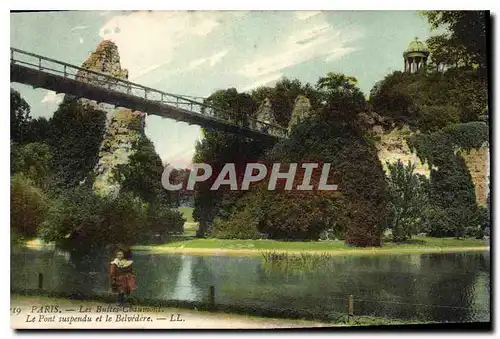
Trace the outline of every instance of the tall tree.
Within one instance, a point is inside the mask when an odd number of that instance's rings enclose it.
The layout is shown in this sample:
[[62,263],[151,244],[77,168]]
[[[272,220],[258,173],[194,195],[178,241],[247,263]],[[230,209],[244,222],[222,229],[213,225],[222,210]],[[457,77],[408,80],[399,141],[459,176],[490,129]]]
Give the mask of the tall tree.
[[442,36],[442,41],[447,43],[447,45],[459,50],[464,49],[467,53],[471,61],[484,70],[487,66],[487,51],[486,28],[489,17],[487,11],[474,11],[425,11],[423,13],[427,18],[433,29],[442,27],[447,29],[447,34]]
[[83,104],[77,100],[69,100],[65,99],[61,104],[51,120],[53,135],[50,141],[54,151],[54,166],[57,174],[61,181],[60,184],[65,187],[76,186],[85,179],[97,163],[99,156],[99,148],[102,142],[105,130],[106,118],[105,112],[95,109],[90,105]]
[[11,174],[21,173],[35,185],[39,188],[45,189],[49,189],[53,179],[52,162],[53,155],[49,146],[43,143],[29,143],[24,145],[16,144],[11,144]]
[[426,41],[430,51],[431,60],[436,71],[443,71],[450,67],[472,67],[471,57],[467,52],[467,50],[465,46],[458,43],[450,38],[445,34],[440,34],[442,35],[432,36]]
[[19,92],[11,88],[10,91],[10,138],[12,141],[22,143],[26,141],[27,132],[29,123],[31,119],[30,112],[30,107],[28,103],[21,96]]
[[424,176],[414,173],[416,165],[409,162],[406,166],[399,160],[395,164],[387,163],[389,171],[388,180],[389,204],[389,219],[388,226],[392,231],[394,241],[398,242],[406,240],[418,232],[418,227],[421,223],[428,203],[428,184],[427,180]]
[[135,146],[136,152],[130,156],[129,162],[123,165],[119,165],[116,171],[115,177],[121,179],[121,190],[124,192],[130,192],[140,197],[145,201],[149,203],[154,203],[169,204],[169,198],[166,190],[162,187],[161,180],[163,169],[163,165],[161,159],[155,150],[152,142],[147,137],[142,136]]
[[366,109],[366,102],[363,94],[357,86],[357,78],[342,74],[330,72],[324,77],[322,77],[317,81],[316,88],[319,94],[320,102],[327,106],[327,110],[322,110],[330,117],[346,120],[353,120],[358,116],[356,115]]
[[[193,162],[198,163],[207,163],[211,165],[213,169],[212,178],[215,178],[226,163],[236,163],[239,168],[248,162],[256,161],[262,154],[266,148],[271,147],[259,141],[253,140],[241,135],[215,131],[205,131],[203,140],[197,144]],[[196,191],[194,205],[193,217],[199,222],[199,227],[198,236],[204,236],[215,218],[218,214],[228,210],[230,206],[222,207],[224,199],[224,194],[232,194],[227,192],[215,191],[210,190],[211,182],[198,183],[195,187]],[[243,93],[238,93],[235,89],[219,90],[205,100],[206,103],[225,110],[219,114],[230,115],[224,118],[236,121],[248,121],[248,118],[252,116],[257,108],[256,102],[247,94]],[[229,199],[233,204],[235,199]]]

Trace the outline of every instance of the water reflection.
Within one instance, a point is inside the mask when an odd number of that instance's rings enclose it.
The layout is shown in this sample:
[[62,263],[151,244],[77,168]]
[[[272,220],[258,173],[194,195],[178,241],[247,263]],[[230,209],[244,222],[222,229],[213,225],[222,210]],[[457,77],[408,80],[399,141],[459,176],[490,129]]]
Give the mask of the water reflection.
[[197,260],[191,256],[182,255],[181,258],[182,266],[178,276],[173,294],[173,299],[179,300],[183,300],[196,301],[200,299],[200,292],[198,288],[192,283],[193,279],[193,260]]
[[[142,254],[137,252],[134,256],[138,287],[135,295],[140,298],[169,299],[203,301],[207,298],[210,286],[216,286],[216,303],[256,305],[270,307],[301,309],[316,312],[346,312],[348,295],[354,295],[356,314],[397,318],[439,321],[489,321],[490,292],[489,253],[422,254],[331,257],[325,264],[307,269],[296,265],[284,267],[263,262],[260,257],[239,257]],[[13,288],[37,288],[39,272],[44,274],[44,288],[52,291],[75,292],[87,295],[108,294],[107,268],[110,259],[104,254],[80,258],[75,258],[53,251],[40,251],[25,249],[12,252],[11,284]]]

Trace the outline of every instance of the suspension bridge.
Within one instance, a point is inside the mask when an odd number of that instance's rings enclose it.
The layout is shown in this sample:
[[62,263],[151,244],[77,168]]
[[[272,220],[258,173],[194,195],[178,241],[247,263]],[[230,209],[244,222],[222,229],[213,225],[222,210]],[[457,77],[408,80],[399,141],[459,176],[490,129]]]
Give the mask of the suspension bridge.
[[42,88],[56,92],[68,94],[78,98],[84,98],[101,103],[105,103],[171,119],[201,126],[206,129],[240,134],[250,138],[271,141],[286,137],[287,132],[285,128],[263,121],[251,118],[243,122],[237,122],[222,118],[231,116],[230,112],[224,110],[205,103],[202,98],[172,94],[138,84],[100,72],[84,68],[36,54],[10,47],[11,56],[10,61],[11,82],[21,83],[37,88]]

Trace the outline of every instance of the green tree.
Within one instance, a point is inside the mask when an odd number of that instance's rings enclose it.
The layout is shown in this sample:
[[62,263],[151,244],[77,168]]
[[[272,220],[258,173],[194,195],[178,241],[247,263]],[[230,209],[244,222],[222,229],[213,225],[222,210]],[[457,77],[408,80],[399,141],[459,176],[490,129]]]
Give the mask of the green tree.
[[161,179],[164,168],[160,157],[155,151],[153,143],[146,137],[142,136],[135,146],[136,152],[130,156],[129,163],[117,166],[115,177],[122,178],[121,185],[121,191],[132,193],[140,197],[145,201],[149,203],[155,203],[168,204],[170,200],[166,190],[162,186]]
[[251,93],[257,102],[266,98],[281,100],[281,105],[272,105],[282,108],[288,120],[280,122],[287,125],[297,95],[304,95],[311,99],[312,107],[318,114],[296,125],[287,139],[280,142],[264,154],[263,144],[255,148],[248,142],[243,148],[242,141],[229,141],[224,134],[208,133],[202,143],[198,145],[194,162],[207,162],[216,168],[214,177],[218,172],[217,168],[228,162],[236,163],[237,171],[249,162],[254,162],[259,159],[267,163],[279,162],[283,163],[317,161],[332,163],[332,180],[341,186],[340,192],[306,192],[268,191],[264,184],[244,194],[209,190],[211,182],[200,183],[196,197],[194,215],[197,220],[205,219],[211,223],[215,221],[211,234],[220,237],[239,237],[252,238],[264,236],[280,239],[317,239],[325,229],[336,229],[338,234],[345,231],[346,243],[357,246],[380,246],[382,223],[386,216],[385,177],[382,167],[377,157],[374,145],[365,138],[363,132],[357,125],[357,113],[366,108],[364,97],[353,78],[331,73],[319,80],[315,89],[308,85],[298,87],[300,82],[288,80],[281,85],[277,95],[274,88],[261,87]]
[[389,218],[388,226],[392,231],[394,241],[399,242],[408,240],[413,235],[419,231],[419,225],[423,219],[423,213],[426,209],[428,204],[428,183],[425,177],[414,173],[416,165],[409,162],[406,166],[399,159],[398,162],[393,164],[387,162],[389,172],[388,179],[389,203]]
[[433,29],[442,27],[447,29],[447,33],[442,36],[442,40],[446,39],[447,44],[452,48],[459,49],[463,49],[467,52],[469,60],[476,64],[481,68],[485,69],[487,65],[487,51],[486,26],[489,19],[487,11],[426,11],[422,14],[426,16]]
[[397,71],[387,76],[372,89],[370,96],[370,107],[380,115],[390,119],[397,125],[406,125],[424,132],[430,132],[437,131],[449,125],[461,122],[478,121],[487,109],[487,87],[475,71],[459,69],[451,69],[443,73],[419,74],[404,73]]
[[186,189],[186,185],[191,172],[191,170],[186,168],[182,169],[177,168],[172,170],[170,174],[170,180],[172,184],[182,184],[181,190],[173,191],[169,192],[171,199],[173,207],[192,206],[194,202],[194,191]]
[[335,118],[353,120],[357,117],[357,114],[367,109],[365,98],[363,94],[357,86],[357,78],[342,74],[330,72],[325,77],[321,77],[317,82],[316,87],[318,93],[319,101],[325,104],[328,108],[322,111],[328,115],[324,118]]
[[169,235],[175,233],[182,233],[184,230],[184,224],[186,220],[183,216],[182,213],[177,210],[166,208],[166,205],[156,204],[149,204],[147,214],[148,222],[147,220],[148,226],[146,239],[166,240]]
[[[277,144],[263,159],[266,164],[278,162],[283,164],[309,162],[330,163],[329,184],[338,184],[338,191],[283,191],[283,182],[277,184],[276,191],[268,191],[266,180],[239,199],[231,211],[216,224],[214,235],[222,237],[241,237],[252,238],[259,237],[263,234],[270,238],[295,240],[318,239],[323,231],[334,228],[337,234],[345,235],[346,243],[356,246],[379,246],[383,221],[386,217],[385,176],[373,145],[365,140],[363,135],[356,125],[321,119],[316,117],[301,122],[292,131],[288,139]],[[294,187],[302,182],[303,175],[300,170],[296,172]],[[316,187],[322,170],[318,170],[312,177],[312,185]],[[248,228],[245,232],[245,222]]]
[[248,125],[248,118],[253,116],[258,107],[257,104],[249,94],[243,93],[238,93],[234,87],[226,90],[219,90],[212,94],[203,102],[219,109],[216,112],[216,116],[220,118],[232,121],[238,124]]
[[38,229],[45,217],[49,205],[49,201],[45,194],[38,188],[34,184],[31,180],[22,173],[16,173],[11,178],[11,195],[10,199],[11,233],[13,237],[20,236],[20,237],[31,238],[36,236]]
[[470,56],[464,46],[449,38],[447,34],[442,34],[440,35],[430,37],[426,42],[429,49],[433,66],[437,72],[442,71],[451,67],[472,67]]
[[102,142],[105,130],[106,118],[105,112],[94,109],[90,104],[84,104],[77,100],[73,100],[65,99],[61,104],[51,120],[51,124],[53,128],[53,137],[51,140],[51,146],[54,151],[54,168],[62,187],[73,187],[77,185],[85,179],[98,162],[99,154],[99,149]]
[[303,87],[300,81],[296,79],[291,80],[286,78],[284,78],[278,81],[273,89],[273,94],[271,98],[272,107],[275,114],[275,118],[278,124],[282,126],[287,127],[289,123],[295,100],[297,96],[304,93]]
[[51,120],[41,117],[35,119],[31,119],[27,127],[27,131],[26,136],[27,142],[41,142],[50,144],[53,138],[53,134]]
[[53,179],[53,175],[51,165],[51,161],[53,156],[50,148],[47,144],[41,143],[29,143],[23,145],[15,144],[11,144],[11,174],[23,173],[25,177],[31,180],[34,184],[43,189],[47,189],[50,185]]
[[449,236],[462,237],[468,233],[470,228],[475,229],[482,222],[478,219],[480,214],[476,201],[474,185],[469,171],[460,153],[475,148],[481,147],[489,138],[488,127],[484,122],[471,122],[464,124],[450,125],[436,132],[427,134],[420,134],[408,139],[409,146],[414,149],[419,157],[430,165],[431,169],[430,176],[430,202],[431,206],[426,214],[426,230],[430,235],[440,237]]
[[227,192],[222,189],[215,191],[209,190],[213,182],[220,172],[226,163],[234,163],[238,173],[243,170],[248,162],[256,162],[263,154],[268,145],[257,140],[248,139],[247,137],[221,132],[207,132],[202,142],[197,143],[193,163],[206,163],[212,165],[212,178],[204,182],[196,183],[195,188],[196,192],[195,197],[193,215],[194,219],[200,223],[199,236],[204,236],[206,232],[210,227],[215,217],[221,214],[229,213],[232,206],[241,192]]
[[31,119],[30,112],[30,107],[28,103],[23,99],[19,92],[11,88],[10,91],[10,139],[15,142],[23,143],[25,140],[29,123]]
[[182,232],[184,220],[179,212],[171,210],[160,204],[148,204],[138,197],[130,193],[122,193],[116,198],[98,196],[87,187],[81,186],[66,190],[55,198],[48,211],[46,217],[39,230],[40,237],[46,241],[54,241],[58,247],[68,250],[84,252],[94,249],[104,248],[109,245],[120,244],[128,246],[139,244],[146,244],[161,239],[166,239],[168,234]]
[[[211,184],[226,163],[235,163],[237,168],[244,168],[246,163],[255,161],[263,154],[264,150],[272,145],[240,135],[216,131],[205,131],[203,140],[195,145],[194,163],[209,163],[213,168],[212,179],[202,183],[198,183],[195,187],[196,192],[194,202],[193,218],[200,224],[197,236],[205,236],[215,217],[221,213],[227,213],[236,199],[227,196],[234,196],[227,192],[210,190]],[[240,121],[247,121],[250,116],[254,114],[257,106],[254,100],[250,100],[247,94],[238,93],[233,89],[218,91],[205,100],[207,104],[224,109],[224,114],[230,114],[229,119]]]

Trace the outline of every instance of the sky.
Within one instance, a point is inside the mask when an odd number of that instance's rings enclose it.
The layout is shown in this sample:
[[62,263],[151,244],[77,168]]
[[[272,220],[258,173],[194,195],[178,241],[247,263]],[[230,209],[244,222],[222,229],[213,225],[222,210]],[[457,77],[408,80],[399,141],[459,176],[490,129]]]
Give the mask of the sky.
[[[272,86],[282,77],[295,78],[312,84],[329,72],[343,73],[357,78],[359,87],[367,96],[375,83],[394,71],[403,69],[403,51],[415,37],[425,41],[432,33],[425,18],[415,11],[153,11],[73,11],[57,12],[11,13],[10,30],[11,46],[72,64],[81,65],[102,40],[111,40],[117,44],[122,67],[129,70],[129,80],[159,90],[175,94],[206,97],[218,89],[235,88],[240,92],[249,91],[261,85]],[[146,118],[146,134],[152,141],[162,160],[178,167],[188,167],[194,153],[195,142],[202,139],[200,127],[150,115]],[[12,84],[30,105],[32,117],[51,117],[63,97],[49,91],[19,84]]]

